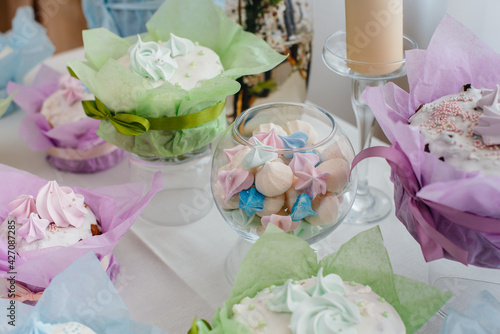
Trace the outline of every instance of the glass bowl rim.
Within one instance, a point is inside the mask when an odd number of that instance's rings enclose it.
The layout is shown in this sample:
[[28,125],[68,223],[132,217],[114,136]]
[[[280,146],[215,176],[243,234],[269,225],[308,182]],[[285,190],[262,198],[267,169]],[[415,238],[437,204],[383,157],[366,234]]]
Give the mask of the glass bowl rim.
[[[290,153],[307,153],[327,143],[335,136],[338,131],[338,127],[337,123],[331,114],[318,106],[312,104],[291,102],[271,102],[258,105],[245,110],[239,115],[237,117],[231,125],[232,129],[231,130],[236,141],[241,144],[250,148],[256,148],[260,150],[281,154]],[[271,147],[254,146],[255,144],[244,138],[238,130],[239,127],[244,119],[250,112],[268,109],[274,106],[284,106],[307,107],[308,110],[313,109],[318,111],[328,119],[332,124],[332,128],[326,136],[316,143],[312,145],[299,148],[293,148],[283,149]]]

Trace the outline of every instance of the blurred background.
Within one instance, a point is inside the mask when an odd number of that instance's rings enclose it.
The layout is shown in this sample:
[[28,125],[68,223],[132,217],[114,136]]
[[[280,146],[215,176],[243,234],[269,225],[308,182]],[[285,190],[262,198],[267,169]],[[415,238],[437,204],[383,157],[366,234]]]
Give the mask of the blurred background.
[[[500,27],[497,16],[500,11],[500,1],[488,0],[478,0],[473,2],[468,0],[404,0],[404,33],[416,40],[420,48],[426,48],[435,28],[445,14],[450,14],[470,28],[498,52],[500,52],[500,40],[496,33]],[[345,27],[344,10],[344,0],[310,0],[313,7],[314,33],[312,55],[307,100],[320,106],[355,125],[354,115],[352,111],[350,98],[351,86],[350,79],[339,76],[328,70],[321,59],[321,55],[324,41],[331,34]],[[81,31],[87,28],[87,22],[82,10],[82,1],[104,2],[106,0],[0,0],[0,31],[4,32],[10,29],[11,22],[17,8],[28,5],[34,7],[36,20],[43,24],[58,53],[82,46]],[[401,78],[395,81],[402,89],[407,89],[406,78]],[[213,0],[220,5],[226,0]],[[135,0],[115,0],[125,2],[132,2]],[[377,137],[381,137],[380,132],[376,132]]]

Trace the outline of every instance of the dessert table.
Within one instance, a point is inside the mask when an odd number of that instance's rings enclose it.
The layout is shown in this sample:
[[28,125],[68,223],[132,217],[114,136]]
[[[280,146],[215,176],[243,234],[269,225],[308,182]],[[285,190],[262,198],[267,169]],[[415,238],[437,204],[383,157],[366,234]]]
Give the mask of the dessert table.
[[[132,319],[154,324],[171,333],[187,333],[195,316],[210,320],[216,311],[228,297],[231,287],[226,278],[224,265],[227,255],[239,237],[224,221],[213,203],[210,213],[200,220],[189,225],[170,227],[152,225],[139,219],[118,244],[114,252],[123,268],[115,284],[130,312]],[[75,174],[59,171],[50,166],[45,159],[45,152],[32,152],[18,134],[18,128],[24,112],[18,111],[0,119],[0,163],[27,171],[49,180],[56,180],[59,184],[86,187],[109,185],[129,182],[130,168],[127,158],[112,169],[94,174]],[[470,276],[477,275],[473,269],[446,260],[446,266],[439,263],[427,264],[424,260],[419,246],[394,215],[394,208],[386,218],[376,223],[380,226],[395,273],[424,282],[429,282],[429,268],[433,275]],[[371,159],[368,182],[393,197],[393,186],[389,179],[390,168],[384,159]],[[321,243],[323,248],[333,251],[358,233],[376,224],[354,225],[343,224]],[[83,49],[79,48],[53,56],[45,62],[48,66],[61,71],[65,71],[66,61],[72,59],[83,59]],[[358,147],[358,136],[354,126],[336,117],[336,119],[352,142],[354,147]],[[88,307],[98,312],[104,312],[106,306],[101,301],[89,300]],[[375,138],[374,145],[387,145]],[[211,194],[207,192],[206,197],[212,203]],[[336,110],[328,110],[335,116]]]

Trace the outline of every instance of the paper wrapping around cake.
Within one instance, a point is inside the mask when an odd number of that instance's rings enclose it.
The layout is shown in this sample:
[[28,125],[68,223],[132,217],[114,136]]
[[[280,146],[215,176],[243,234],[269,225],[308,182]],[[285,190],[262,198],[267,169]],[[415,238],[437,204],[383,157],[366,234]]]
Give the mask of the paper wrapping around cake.
[[[432,317],[451,296],[450,292],[443,292],[431,286],[393,273],[389,258],[383,243],[382,235],[378,226],[357,235],[345,244],[341,246],[338,252],[331,254],[318,261],[316,252],[303,240],[285,233],[274,226],[270,226],[248,252],[241,264],[229,298],[218,311],[212,321],[213,329],[212,333],[237,333],[249,329],[242,325],[232,320],[232,306],[245,297],[252,297],[259,291],[272,285],[282,285],[287,279],[298,280],[309,278],[317,274],[320,267],[324,268],[323,275],[334,273],[342,277],[343,281],[353,281],[369,286],[396,309],[404,322],[408,333],[413,333]],[[199,333],[209,333],[207,330]]]
[[469,30],[450,16],[446,16],[438,27],[429,45],[428,50],[418,50],[408,51],[406,56],[410,95],[392,83],[381,87],[369,88],[363,93],[363,97],[374,113],[377,120],[384,132],[391,142],[395,151],[391,155],[401,155],[409,165],[407,172],[413,173],[417,185],[409,188],[402,169],[393,168],[393,179],[395,183],[395,198],[396,214],[419,243],[428,262],[442,257],[453,258],[459,261],[485,267],[500,268],[500,245],[497,240],[500,233],[500,224],[494,224],[500,217],[500,176],[490,175],[486,176],[476,172],[465,172],[442,161],[437,157],[425,151],[425,142],[417,127],[408,126],[408,121],[421,104],[431,102],[446,95],[458,93],[464,84],[471,84],[476,88],[494,89],[500,81],[500,55],[495,52]]
[[[81,101],[75,101],[71,107],[78,108],[75,104],[80,104],[81,111],[83,118],[54,127],[42,112],[45,102],[55,94],[61,91],[58,83],[64,75],[43,64],[36,74],[31,85],[24,85],[9,81],[7,88],[8,93],[13,97],[15,103],[20,106],[27,115],[22,119],[19,128],[19,134],[33,151],[47,150],[46,159],[51,165],[60,170],[78,173],[92,173],[102,171],[113,167],[124,159],[127,153],[97,136],[96,132],[100,121],[86,117],[81,106]],[[52,112],[63,113],[67,110],[62,106],[56,106]]]
[[[156,175],[151,182],[151,189],[145,193],[145,184],[128,184],[98,187],[91,190],[77,187],[71,187],[75,192],[84,196],[86,205],[93,211],[101,226],[103,234],[91,237],[66,247],[59,246],[27,251],[19,251],[15,262],[16,280],[26,285],[34,292],[40,291],[47,287],[55,276],[76,260],[91,250],[101,259],[112,252],[115,245],[128,230],[147,205],[152,196],[162,187],[163,183],[160,175]],[[20,195],[29,195],[36,196],[38,191],[47,181],[34,175],[0,164],[0,181],[2,188],[0,195],[0,218],[2,222],[6,219],[10,212],[8,204]],[[7,241],[1,239],[0,244],[0,276],[8,278],[10,269]],[[108,273],[113,280],[119,272],[119,265],[116,262]]]
[[[199,87],[186,91],[167,82],[155,89],[147,79],[141,77],[119,64],[116,60],[125,54],[136,37],[123,39],[104,29],[96,29],[84,31],[84,41],[87,63],[76,61],[69,62],[70,67],[79,78],[111,112],[123,112],[144,117],[169,117],[193,114],[215,105],[238,91],[241,86],[234,80],[242,75],[259,73],[271,69],[285,59],[285,56],[279,55],[266,43],[254,35],[244,31],[240,26],[230,21],[220,9],[210,0],[190,0],[186,1],[168,1],[163,4],[147,24],[148,32],[140,36],[143,41],[167,41],[172,33],[183,38],[187,38],[211,49],[219,55],[225,70],[221,75],[207,81]],[[153,155],[167,157],[182,154],[206,145],[215,139],[226,127],[225,113],[221,112],[218,118],[202,125],[175,131],[152,130],[137,136],[129,136],[118,133],[112,124],[106,120],[101,121],[98,134],[108,141],[131,152],[141,155]]]

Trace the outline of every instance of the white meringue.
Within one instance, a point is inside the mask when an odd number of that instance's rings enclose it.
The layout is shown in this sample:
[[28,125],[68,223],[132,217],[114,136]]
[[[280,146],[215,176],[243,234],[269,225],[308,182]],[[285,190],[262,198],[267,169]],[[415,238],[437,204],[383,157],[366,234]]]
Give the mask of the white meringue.
[[259,212],[255,213],[261,217],[265,216],[269,216],[273,214],[277,214],[282,208],[285,202],[285,194],[282,194],[277,196],[271,197],[265,197],[263,205],[263,210]]
[[262,194],[266,196],[273,197],[282,194],[291,187],[293,180],[294,175],[290,167],[281,162],[267,161],[263,166],[256,174],[255,179],[255,185],[258,191]]
[[330,174],[326,179],[327,187],[327,191],[332,192],[338,195],[342,193],[343,189],[349,180],[350,168],[348,163],[344,159],[336,158],[325,161],[316,167],[319,170],[327,172]]
[[325,194],[327,195],[316,197],[311,203],[312,209],[319,215],[312,215],[305,218],[305,220],[311,224],[316,226],[323,225],[334,225],[337,223],[338,211],[340,203],[336,195],[329,193]]

